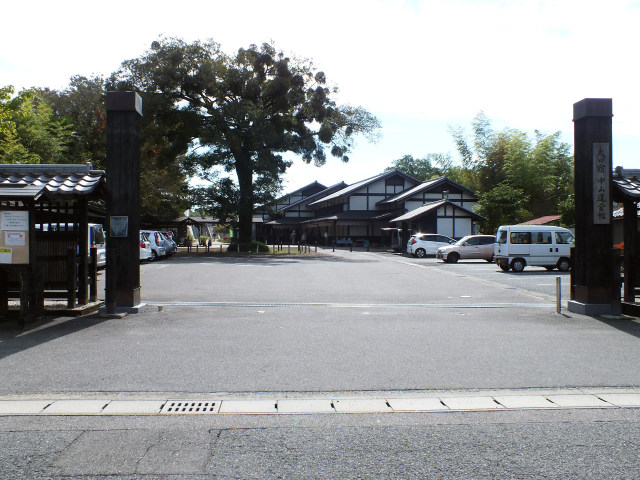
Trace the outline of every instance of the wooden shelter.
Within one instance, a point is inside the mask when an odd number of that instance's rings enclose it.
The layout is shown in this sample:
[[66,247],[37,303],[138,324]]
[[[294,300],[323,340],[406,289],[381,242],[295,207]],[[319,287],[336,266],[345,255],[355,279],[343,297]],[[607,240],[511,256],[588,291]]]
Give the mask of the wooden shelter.
[[0,315],[9,313],[9,298],[20,298],[20,317],[23,323],[44,313],[45,298],[66,298],[68,309],[96,300],[96,262],[90,263],[88,229],[89,201],[102,199],[104,195],[105,171],[94,170],[89,162],[85,165],[66,165],[16,164],[0,165]]
[[638,217],[638,204],[640,200],[640,170],[633,170],[616,167],[613,174],[613,200],[623,205],[624,216],[623,221],[623,263],[624,267],[622,313],[636,316],[640,315],[640,304],[637,300],[640,295],[640,237]]

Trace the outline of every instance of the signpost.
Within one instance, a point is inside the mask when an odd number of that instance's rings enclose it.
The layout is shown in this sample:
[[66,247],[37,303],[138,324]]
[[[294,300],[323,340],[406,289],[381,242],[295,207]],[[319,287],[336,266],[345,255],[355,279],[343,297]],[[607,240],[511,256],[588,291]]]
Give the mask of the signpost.
[[136,92],[107,92],[107,256],[106,279],[106,313],[136,313],[144,309],[145,305],[140,303],[139,235],[140,223],[139,207],[140,147],[140,124],[142,113],[142,100]]
[[576,207],[574,281],[573,295],[568,304],[569,311],[590,315],[620,313],[620,291],[619,282],[616,276],[616,261],[613,248],[612,208],[611,199],[611,183],[612,161],[611,157],[612,131],[612,100],[588,98],[574,104],[575,198]]

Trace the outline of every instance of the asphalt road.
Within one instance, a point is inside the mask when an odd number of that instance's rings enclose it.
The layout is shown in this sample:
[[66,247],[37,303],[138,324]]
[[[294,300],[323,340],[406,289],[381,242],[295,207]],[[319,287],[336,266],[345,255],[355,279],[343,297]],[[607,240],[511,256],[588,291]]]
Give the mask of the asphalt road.
[[[292,396],[335,391],[344,396],[394,391],[409,395],[436,390],[510,389],[527,392],[534,388],[633,387],[640,386],[640,325],[636,319],[592,318],[571,313],[555,314],[555,278],[559,275],[568,290],[568,275],[530,268],[521,274],[506,274],[487,262],[463,262],[452,265],[388,254],[344,251],[316,257],[278,256],[263,258],[176,258],[142,265],[142,297],[149,305],[145,312],[120,319],[98,317],[50,319],[24,332],[0,323],[0,399],[119,397],[137,399],[212,393],[252,398],[278,392]],[[637,453],[640,442],[639,409],[571,409],[400,414],[167,416],[0,416],[0,478],[613,478],[640,478]]]

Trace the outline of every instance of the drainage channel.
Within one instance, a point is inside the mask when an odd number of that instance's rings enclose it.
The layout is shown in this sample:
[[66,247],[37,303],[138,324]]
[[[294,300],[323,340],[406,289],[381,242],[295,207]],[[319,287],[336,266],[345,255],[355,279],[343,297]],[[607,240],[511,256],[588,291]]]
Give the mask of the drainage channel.
[[382,304],[370,303],[334,303],[312,302],[212,302],[190,301],[170,301],[166,302],[154,301],[144,301],[148,305],[161,307],[168,306],[191,307],[211,307],[216,308],[227,307],[271,308],[284,307],[294,307],[311,308],[315,307],[328,308],[420,308],[447,309],[491,309],[514,308],[554,308],[556,304],[546,303],[517,303],[513,302],[503,303],[481,303],[463,304],[441,303],[386,303]]
[[567,393],[563,391],[550,391],[540,394],[504,392],[495,392],[490,395],[457,394],[453,392],[446,392],[438,396],[406,396],[396,395],[375,397],[273,398],[260,396],[248,399],[148,399],[125,400],[119,399],[32,399],[24,400],[0,399],[0,416],[21,415],[51,415],[70,416],[93,415],[216,415],[323,414],[432,413],[471,411],[498,411],[539,409],[640,408],[640,389],[623,390],[586,393]]

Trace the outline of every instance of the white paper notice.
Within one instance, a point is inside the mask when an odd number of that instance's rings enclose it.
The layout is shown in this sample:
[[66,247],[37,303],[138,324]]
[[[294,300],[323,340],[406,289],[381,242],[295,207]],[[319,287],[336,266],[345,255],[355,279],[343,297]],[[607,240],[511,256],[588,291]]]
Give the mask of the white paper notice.
[[10,248],[6,248],[0,247],[0,264],[11,264],[12,262],[12,249]]
[[29,231],[29,217],[27,211],[3,211],[1,212],[0,230],[8,230]]
[[7,246],[26,246],[26,232],[5,232],[5,239],[4,244]]

